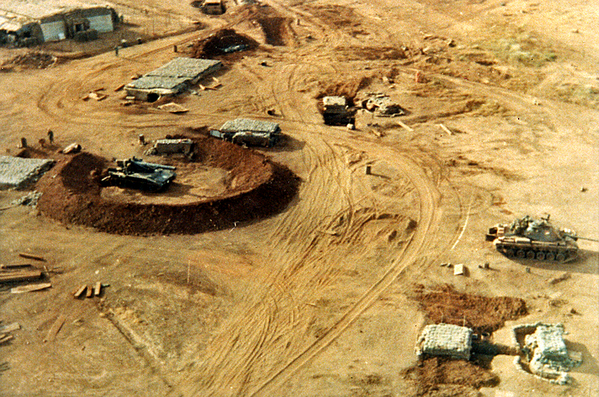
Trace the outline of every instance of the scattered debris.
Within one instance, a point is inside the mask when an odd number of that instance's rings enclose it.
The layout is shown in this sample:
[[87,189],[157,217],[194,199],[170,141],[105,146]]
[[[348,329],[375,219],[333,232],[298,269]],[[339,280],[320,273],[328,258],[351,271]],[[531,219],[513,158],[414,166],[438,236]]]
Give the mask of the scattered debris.
[[4,265],[0,265],[0,269],[14,269],[19,268],[32,267],[32,265],[30,264],[12,264],[6,265],[2,264]]
[[381,93],[377,94],[371,94],[371,96],[362,102],[362,107],[380,117],[391,117],[403,115],[405,114],[405,111],[396,103],[391,100],[391,98],[384,94]]
[[412,132],[415,130],[403,122],[398,120],[397,119],[397,124],[401,126],[403,128],[410,132]]
[[57,335],[61,329],[66,320],[65,316],[61,314],[57,318],[49,330],[45,339],[44,338],[44,342],[53,342],[56,338]]
[[4,272],[0,272],[0,283],[8,283],[12,282],[32,280],[39,279],[42,277],[42,272],[38,270],[32,270],[28,271],[22,271]]
[[87,285],[83,285],[73,294],[75,298],[79,298],[80,297],[85,293],[87,289]]
[[567,280],[571,278],[571,274],[569,272],[565,272],[560,275],[552,278],[548,281],[551,285]]
[[32,292],[47,289],[52,287],[52,283],[42,283],[38,284],[34,284],[23,286],[16,287],[12,288],[10,292],[15,294],[20,293]]
[[158,109],[166,111],[170,113],[176,114],[180,114],[189,112],[189,109],[186,108],[176,103],[172,102],[158,106]]
[[97,101],[101,101],[107,98],[108,96],[107,94],[103,94],[96,91],[92,91],[82,98],[85,101],[89,101],[87,100],[92,99]]
[[443,124],[437,124],[439,127],[449,135],[453,135],[453,132]]
[[78,153],[82,150],[82,146],[80,144],[76,143],[72,143],[63,149],[62,152],[64,154],[74,154]]
[[101,282],[96,282],[95,286],[94,287],[94,296],[100,296],[101,294],[102,285]]
[[87,298],[91,298],[94,296],[100,296],[102,292],[102,288],[110,287],[110,284],[103,284],[100,282],[96,282],[93,286],[85,284],[81,285],[73,294],[74,298],[79,298],[83,297]]
[[21,327],[19,323],[15,322],[5,326],[0,326],[0,332],[2,333],[6,333],[14,331],[21,329]]
[[14,338],[12,335],[1,334],[0,337],[0,344],[2,344],[11,340]]
[[20,206],[20,205],[33,207],[37,206],[37,203],[42,194],[41,192],[33,191],[22,197],[12,201],[10,204],[12,206]]
[[17,254],[21,257],[29,259],[31,259],[44,262],[47,260],[41,256],[23,252],[19,252],[21,253]]

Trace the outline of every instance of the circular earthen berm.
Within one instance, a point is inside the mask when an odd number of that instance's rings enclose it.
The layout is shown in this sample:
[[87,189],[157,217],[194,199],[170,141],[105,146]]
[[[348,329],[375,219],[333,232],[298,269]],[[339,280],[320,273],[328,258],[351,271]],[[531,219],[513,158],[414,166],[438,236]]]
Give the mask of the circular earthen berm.
[[298,192],[299,179],[285,167],[269,161],[263,154],[226,142],[206,137],[193,138],[195,143],[193,160],[166,158],[156,161],[177,167],[177,178],[164,193],[150,193],[115,187],[102,187],[100,183],[101,176],[110,164],[106,159],[85,152],[72,156],[64,156],[58,159],[56,165],[37,183],[37,190],[43,193],[38,203],[38,210],[44,215],[64,223],[88,226],[108,233],[140,235],[161,234],[191,234],[233,227],[243,222],[247,222],[270,216],[283,210]]

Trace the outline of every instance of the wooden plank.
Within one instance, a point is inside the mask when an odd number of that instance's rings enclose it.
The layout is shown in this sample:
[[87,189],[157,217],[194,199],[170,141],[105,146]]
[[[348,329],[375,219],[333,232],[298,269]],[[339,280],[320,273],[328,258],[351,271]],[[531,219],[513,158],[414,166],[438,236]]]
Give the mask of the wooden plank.
[[41,283],[39,284],[31,284],[29,285],[16,287],[11,289],[11,293],[23,293],[37,291],[49,288],[53,285],[50,283]]
[[59,315],[49,330],[44,342],[51,342],[55,340],[58,333],[66,320],[66,317],[63,315]]
[[401,121],[400,120],[396,120],[397,124],[408,131],[412,132],[415,130],[409,126]]
[[438,124],[438,126],[442,129],[449,135],[453,135],[453,132],[447,127],[443,124]]
[[87,285],[83,285],[73,294],[75,298],[78,298],[83,295],[83,294],[86,290],[87,289]]
[[7,335],[1,338],[0,339],[0,344],[1,344],[13,339],[13,336],[11,335]]
[[0,332],[7,333],[7,332],[11,332],[17,330],[18,330],[21,328],[19,324],[15,322],[5,326],[1,327],[0,328]]
[[93,295],[93,288],[90,286],[86,286],[87,289],[86,298],[91,298]]
[[4,265],[0,265],[0,269],[17,269],[21,268],[32,267],[32,265],[30,264],[10,264],[6,265],[2,264]]
[[94,289],[94,295],[96,296],[100,296],[101,292],[101,288],[102,286],[100,282],[96,282]]
[[42,257],[37,255],[26,253],[21,252],[20,254],[19,252],[19,256],[24,258],[37,260],[40,261],[44,261],[45,263],[45,259]]
[[37,279],[41,278],[42,272],[38,270],[33,270],[31,271],[5,272],[0,273],[0,283],[5,283],[17,281],[21,281]]

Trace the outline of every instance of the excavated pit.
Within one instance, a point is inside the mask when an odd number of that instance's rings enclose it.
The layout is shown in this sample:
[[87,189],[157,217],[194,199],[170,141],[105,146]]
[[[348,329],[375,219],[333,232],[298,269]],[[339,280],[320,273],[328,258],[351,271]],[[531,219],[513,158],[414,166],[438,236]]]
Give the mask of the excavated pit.
[[195,41],[191,49],[191,56],[194,58],[211,58],[233,54],[234,54],[238,51],[228,52],[238,46],[239,51],[248,51],[255,50],[260,45],[255,40],[245,35],[237,33],[234,29],[221,29],[208,37],[201,40]]
[[163,162],[177,167],[180,174],[165,193],[152,193],[114,187],[101,187],[100,176],[109,165],[107,160],[89,153],[81,153],[74,156],[59,158],[55,167],[38,182],[37,190],[43,193],[38,203],[38,208],[42,214],[66,224],[76,224],[95,228],[107,233],[138,235],[167,234],[192,234],[233,227],[239,223],[252,221],[272,215],[284,209],[296,194],[300,180],[285,167],[271,162],[262,154],[227,142],[203,137],[193,139],[195,143],[193,161],[166,158]]

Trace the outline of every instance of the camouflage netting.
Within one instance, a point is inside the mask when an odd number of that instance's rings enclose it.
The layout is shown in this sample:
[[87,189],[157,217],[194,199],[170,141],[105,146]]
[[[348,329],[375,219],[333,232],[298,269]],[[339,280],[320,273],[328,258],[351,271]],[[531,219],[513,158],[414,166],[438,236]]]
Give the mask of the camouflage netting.
[[569,377],[566,373],[582,362],[571,359],[563,338],[564,330],[563,324],[537,324],[536,331],[532,334],[526,335],[524,351],[527,353],[530,359],[529,366],[531,372],[544,378],[555,379],[561,384],[568,383]]
[[440,356],[448,356],[453,358],[469,360],[472,347],[472,329],[455,325],[445,324],[427,325],[417,343],[417,355]]
[[24,158],[5,156],[0,156],[0,189],[16,188],[20,188],[34,181],[50,168],[51,168],[55,161],[48,159],[40,159]]

